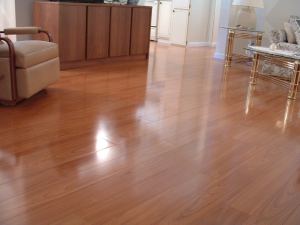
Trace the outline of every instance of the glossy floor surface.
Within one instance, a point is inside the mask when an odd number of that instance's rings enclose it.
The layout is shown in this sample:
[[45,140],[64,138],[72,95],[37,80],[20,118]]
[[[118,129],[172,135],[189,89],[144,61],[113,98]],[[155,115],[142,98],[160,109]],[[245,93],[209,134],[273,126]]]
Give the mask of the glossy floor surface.
[[248,89],[249,67],[234,65],[227,74],[223,74],[223,63],[212,59],[214,49],[204,48],[193,48],[189,49],[152,45],[149,61],[111,63],[62,72],[62,80],[49,88],[47,96],[42,94],[13,108],[0,107],[0,225],[7,225],[207,225],[300,225],[300,124],[299,101],[287,103],[287,89],[259,79],[256,89]]

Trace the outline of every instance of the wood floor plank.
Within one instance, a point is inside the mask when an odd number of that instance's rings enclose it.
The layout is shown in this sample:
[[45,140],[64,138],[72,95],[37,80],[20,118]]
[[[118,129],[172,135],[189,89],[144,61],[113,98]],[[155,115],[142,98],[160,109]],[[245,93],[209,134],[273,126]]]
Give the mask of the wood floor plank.
[[214,48],[185,48],[152,44],[149,61],[110,63],[64,71],[59,82],[49,87],[46,94],[37,95],[15,107],[0,107],[0,224],[9,225],[178,225],[300,225],[300,188],[299,184],[300,168],[300,130],[299,101],[287,103],[287,89],[259,79],[255,89],[248,86],[250,67],[234,64],[230,71],[224,71],[223,62],[213,59]]

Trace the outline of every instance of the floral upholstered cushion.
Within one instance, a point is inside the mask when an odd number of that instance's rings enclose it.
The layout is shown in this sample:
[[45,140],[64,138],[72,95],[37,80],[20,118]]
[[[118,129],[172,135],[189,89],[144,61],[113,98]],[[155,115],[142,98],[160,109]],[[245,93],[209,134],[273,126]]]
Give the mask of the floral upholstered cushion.
[[[276,46],[278,49],[293,52],[300,53],[300,26],[299,22],[300,18],[299,16],[290,16],[288,23],[284,23],[284,30],[271,31],[269,35],[271,43],[276,43]],[[261,72],[264,74],[269,75],[281,77],[285,79],[291,79],[291,78],[293,74],[293,70],[275,65],[264,61],[262,64]],[[284,37],[285,36],[280,33],[284,32],[286,36],[285,40]]]
[[293,74],[293,70],[291,69],[286,68],[275,65],[267,62],[263,62],[263,64],[261,72],[266,75],[268,75],[280,77],[287,79],[287,80],[291,78]]
[[299,24],[297,22],[298,19],[299,21],[300,17],[298,16],[290,16],[288,23],[290,23],[294,32],[297,32],[295,31],[299,30]]
[[274,30],[270,31],[269,36],[269,38],[272,43],[276,43],[285,42],[287,41],[287,37],[286,33],[284,29],[279,29],[281,30]]
[[290,43],[295,44],[296,42],[295,32],[292,25],[289,23],[284,23],[284,27],[287,37],[288,43]]
[[293,52],[300,53],[300,45],[296,44],[294,44],[283,42],[281,42],[277,44],[277,48],[281,50],[289,51]]
[[300,46],[300,30],[299,30],[295,32],[296,40],[298,45]]

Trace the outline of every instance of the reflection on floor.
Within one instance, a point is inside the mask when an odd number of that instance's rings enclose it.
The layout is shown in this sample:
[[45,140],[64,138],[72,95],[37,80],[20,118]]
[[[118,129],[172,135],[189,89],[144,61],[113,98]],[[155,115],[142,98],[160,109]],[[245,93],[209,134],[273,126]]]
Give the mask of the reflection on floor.
[[212,60],[213,48],[183,48],[152,45],[149,63],[143,61],[107,64],[61,72],[61,81],[48,89],[48,95],[36,96],[14,108],[0,107],[0,224],[11,225],[67,225],[107,224],[150,225],[264,225],[300,224],[300,125],[299,102],[286,102],[287,90],[279,86],[260,80],[255,88],[248,87],[249,73],[250,68],[234,65],[226,75],[221,61]]

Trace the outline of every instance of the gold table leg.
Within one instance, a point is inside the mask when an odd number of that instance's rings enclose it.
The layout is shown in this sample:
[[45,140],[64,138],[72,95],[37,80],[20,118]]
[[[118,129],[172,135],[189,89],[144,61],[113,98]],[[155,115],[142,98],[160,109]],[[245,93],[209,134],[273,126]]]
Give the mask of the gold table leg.
[[257,34],[256,43],[257,46],[261,46],[262,42],[263,35],[261,34]]
[[289,92],[288,99],[296,100],[297,94],[300,78],[300,62],[298,61],[297,60],[294,64],[294,73],[291,81],[290,88]]
[[286,130],[288,126],[288,124],[290,121],[291,123],[293,119],[292,116],[293,118],[293,113],[295,105],[295,101],[294,101],[290,99],[288,99],[287,102],[285,110],[284,117],[282,125],[282,132],[284,133]]
[[251,107],[252,107],[253,103],[253,96],[255,91],[255,87],[257,86],[254,86],[250,84],[249,84],[247,92],[247,94],[245,106],[245,114],[248,115]]
[[250,84],[252,85],[256,85],[257,81],[258,68],[259,64],[259,54],[257,53],[254,54],[253,62],[252,71],[251,69]]
[[234,40],[235,32],[231,30],[229,30],[227,39],[226,54],[225,65],[223,66],[228,67],[230,67],[232,62],[232,58],[233,50]]

